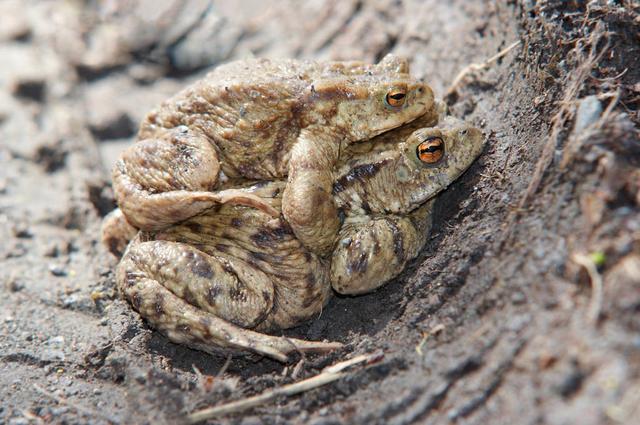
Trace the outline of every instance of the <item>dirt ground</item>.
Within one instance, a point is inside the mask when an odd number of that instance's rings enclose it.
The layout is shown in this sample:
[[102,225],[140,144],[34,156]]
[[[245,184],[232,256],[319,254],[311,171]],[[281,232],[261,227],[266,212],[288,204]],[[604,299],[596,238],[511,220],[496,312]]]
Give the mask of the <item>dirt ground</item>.
[[[210,422],[228,424],[401,424],[416,423],[631,424],[640,421],[640,83],[640,7],[636,1],[357,1],[353,0],[283,1],[267,8],[265,1],[39,1],[1,0],[0,15],[0,423],[181,423],[191,411],[252,395],[311,376],[331,364],[360,354],[383,350],[384,359],[331,385]],[[149,109],[220,62],[250,56],[378,60],[389,51],[410,58],[413,73],[428,80],[438,96],[445,96],[452,113],[481,127],[489,140],[482,156],[436,203],[434,228],[420,257],[397,279],[371,295],[334,298],[318,319],[284,333],[296,337],[345,342],[345,349],[325,356],[308,356],[298,368],[262,358],[233,358],[224,374],[219,373],[226,360],[176,345],[147,327],[116,293],[113,272],[116,261],[99,243],[100,219],[114,207],[109,169],[121,149],[132,141],[139,121]],[[473,63],[486,65],[464,77],[454,89],[447,92],[459,71]],[[486,62],[509,46],[511,50]]]

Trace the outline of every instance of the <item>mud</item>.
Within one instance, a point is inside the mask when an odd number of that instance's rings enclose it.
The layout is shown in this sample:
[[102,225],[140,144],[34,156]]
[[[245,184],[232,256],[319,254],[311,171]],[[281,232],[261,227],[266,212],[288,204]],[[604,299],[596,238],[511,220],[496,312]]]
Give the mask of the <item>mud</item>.
[[[640,101],[640,22],[638,2],[482,1],[283,1],[267,8],[264,2],[161,1],[59,2],[5,0],[0,3],[0,284],[0,423],[180,423],[188,412],[248,396],[316,374],[327,365],[358,354],[384,350],[384,361],[331,385],[211,422],[233,424],[282,423],[345,424],[471,423],[632,424],[640,417],[640,152],[638,105]],[[481,127],[489,139],[482,157],[436,202],[433,232],[419,258],[398,278],[372,295],[334,298],[318,319],[284,333],[291,336],[344,342],[346,349],[324,356],[306,357],[294,378],[294,367],[261,358],[233,358],[224,374],[218,374],[226,360],[176,345],[148,328],[114,291],[114,259],[99,242],[100,219],[114,206],[108,171],[120,150],[132,141],[138,123],[149,109],[199,76],[216,63],[249,56],[378,60],[390,51],[410,58],[413,72],[429,81],[438,96],[445,96],[452,113]],[[454,91],[446,93],[457,74],[469,64],[481,64],[518,40],[517,47],[464,78]]]

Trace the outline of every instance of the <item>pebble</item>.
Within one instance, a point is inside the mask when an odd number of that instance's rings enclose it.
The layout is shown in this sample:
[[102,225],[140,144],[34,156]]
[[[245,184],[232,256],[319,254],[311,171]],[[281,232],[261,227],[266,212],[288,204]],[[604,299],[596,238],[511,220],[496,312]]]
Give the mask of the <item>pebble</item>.
[[524,293],[520,291],[515,291],[511,296],[511,300],[513,304],[517,305],[522,304],[526,302],[526,297]]
[[577,111],[574,128],[574,133],[577,134],[579,133],[599,119],[602,112],[602,106],[596,95],[586,97],[581,100]]
[[49,345],[60,345],[64,344],[64,336],[60,335],[59,336],[55,336],[48,339],[46,342]]
[[64,308],[72,308],[76,307],[79,303],[79,295],[77,294],[70,294],[72,295],[64,296],[62,299],[62,304]]
[[63,266],[55,264],[50,264],[49,267],[49,271],[50,271],[52,275],[59,277],[66,276],[67,272]]
[[58,417],[68,412],[69,412],[69,407],[65,406],[63,406],[59,407],[51,408],[51,412],[54,417]]
[[19,222],[20,223],[16,223],[13,229],[14,236],[18,238],[24,239],[28,239],[33,237],[33,233],[30,229],[28,224]]
[[10,292],[17,292],[21,291],[25,287],[24,283],[15,277],[10,277],[10,279],[7,283],[7,286]]

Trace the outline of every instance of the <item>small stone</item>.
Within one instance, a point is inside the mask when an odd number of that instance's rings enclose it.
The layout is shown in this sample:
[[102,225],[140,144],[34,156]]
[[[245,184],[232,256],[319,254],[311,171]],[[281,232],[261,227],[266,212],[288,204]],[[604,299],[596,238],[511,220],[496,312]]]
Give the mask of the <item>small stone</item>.
[[72,248],[71,244],[67,241],[52,241],[44,247],[43,255],[52,258],[57,257],[71,253]]
[[146,374],[143,370],[139,369],[135,368],[132,373],[132,377],[137,383],[141,384],[145,384],[147,380]]
[[520,291],[515,291],[511,296],[511,300],[514,305],[518,305],[522,304],[526,302],[526,299],[525,294]]
[[596,95],[592,95],[584,98],[581,100],[577,111],[574,128],[574,133],[579,133],[598,120],[602,112],[602,106]]
[[28,223],[19,222],[14,225],[13,232],[15,237],[23,239],[28,239],[33,237],[33,234],[29,227]]
[[133,136],[136,130],[136,125],[128,114],[123,112],[115,115],[116,116],[109,117],[103,121],[92,123],[90,126],[90,130],[94,137],[95,137],[99,140],[105,140],[127,138]]
[[570,371],[560,377],[559,376],[559,381],[554,387],[555,392],[562,396],[564,399],[569,397],[580,389],[585,378],[585,374],[577,367]]
[[50,264],[49,267],[49,271],[50,271],[52,275],[59,277],[66,276],[67,272],[65,268],[59,265],[55,264]]
[[27,247],[22,243],[18,242],[11,245],[9,249],[8,249],[6,254],[6,258],[18,258],[24,256],[28,251]]
[[46,85],[44,80],[41,80],[27,80],[19,81],[14,84],[12,92],[14,96],[19,98],[31,100],[38,102],[42,102],[44,99],[46,91]]
[[56,350],[53,349],[49,350],[44,350],[41,357],[43,361],[49,362],[64,361],[66,358],[65,353],[61,350]]
[[7,282],[7,286],[10,292],[18,292],[24,289],[24,283],[14,276],[12,278],[11,276]]
[[60,345],[64,344],[64,336],[60,335],[56,336],[55,336],[48,339],[46,343],[49,345]]
[[43,254],[47,257],[56,257],[59,255],[58,248],[57,244],[53,243],[50,243],[45,249]]
[[66,296],[61,300],[64,308],[72,308],[76,306],[79,302],[79,298],[77,294],[72,294],[67,296]]
[[51,414],[55,417],[60,416],[68,412],[69,411],[69,407],[65,406],[60,406],[62,407],[57,407],[51,408]]

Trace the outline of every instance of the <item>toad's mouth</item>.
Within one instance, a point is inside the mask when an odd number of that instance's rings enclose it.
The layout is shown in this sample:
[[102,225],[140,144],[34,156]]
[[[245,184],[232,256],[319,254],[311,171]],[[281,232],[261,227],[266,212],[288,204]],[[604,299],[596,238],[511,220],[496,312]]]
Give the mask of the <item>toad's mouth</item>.
[[401,121],[396,121],[390,118],[390,119],[378,122],[378,127],[372,136],[376,136],[391,130],[401,127],[414,121],[428,112],[429,107],[427,103],[423,102],[416,102],[415,106],[421,106],[415,114],[411,114],[405,119]]

